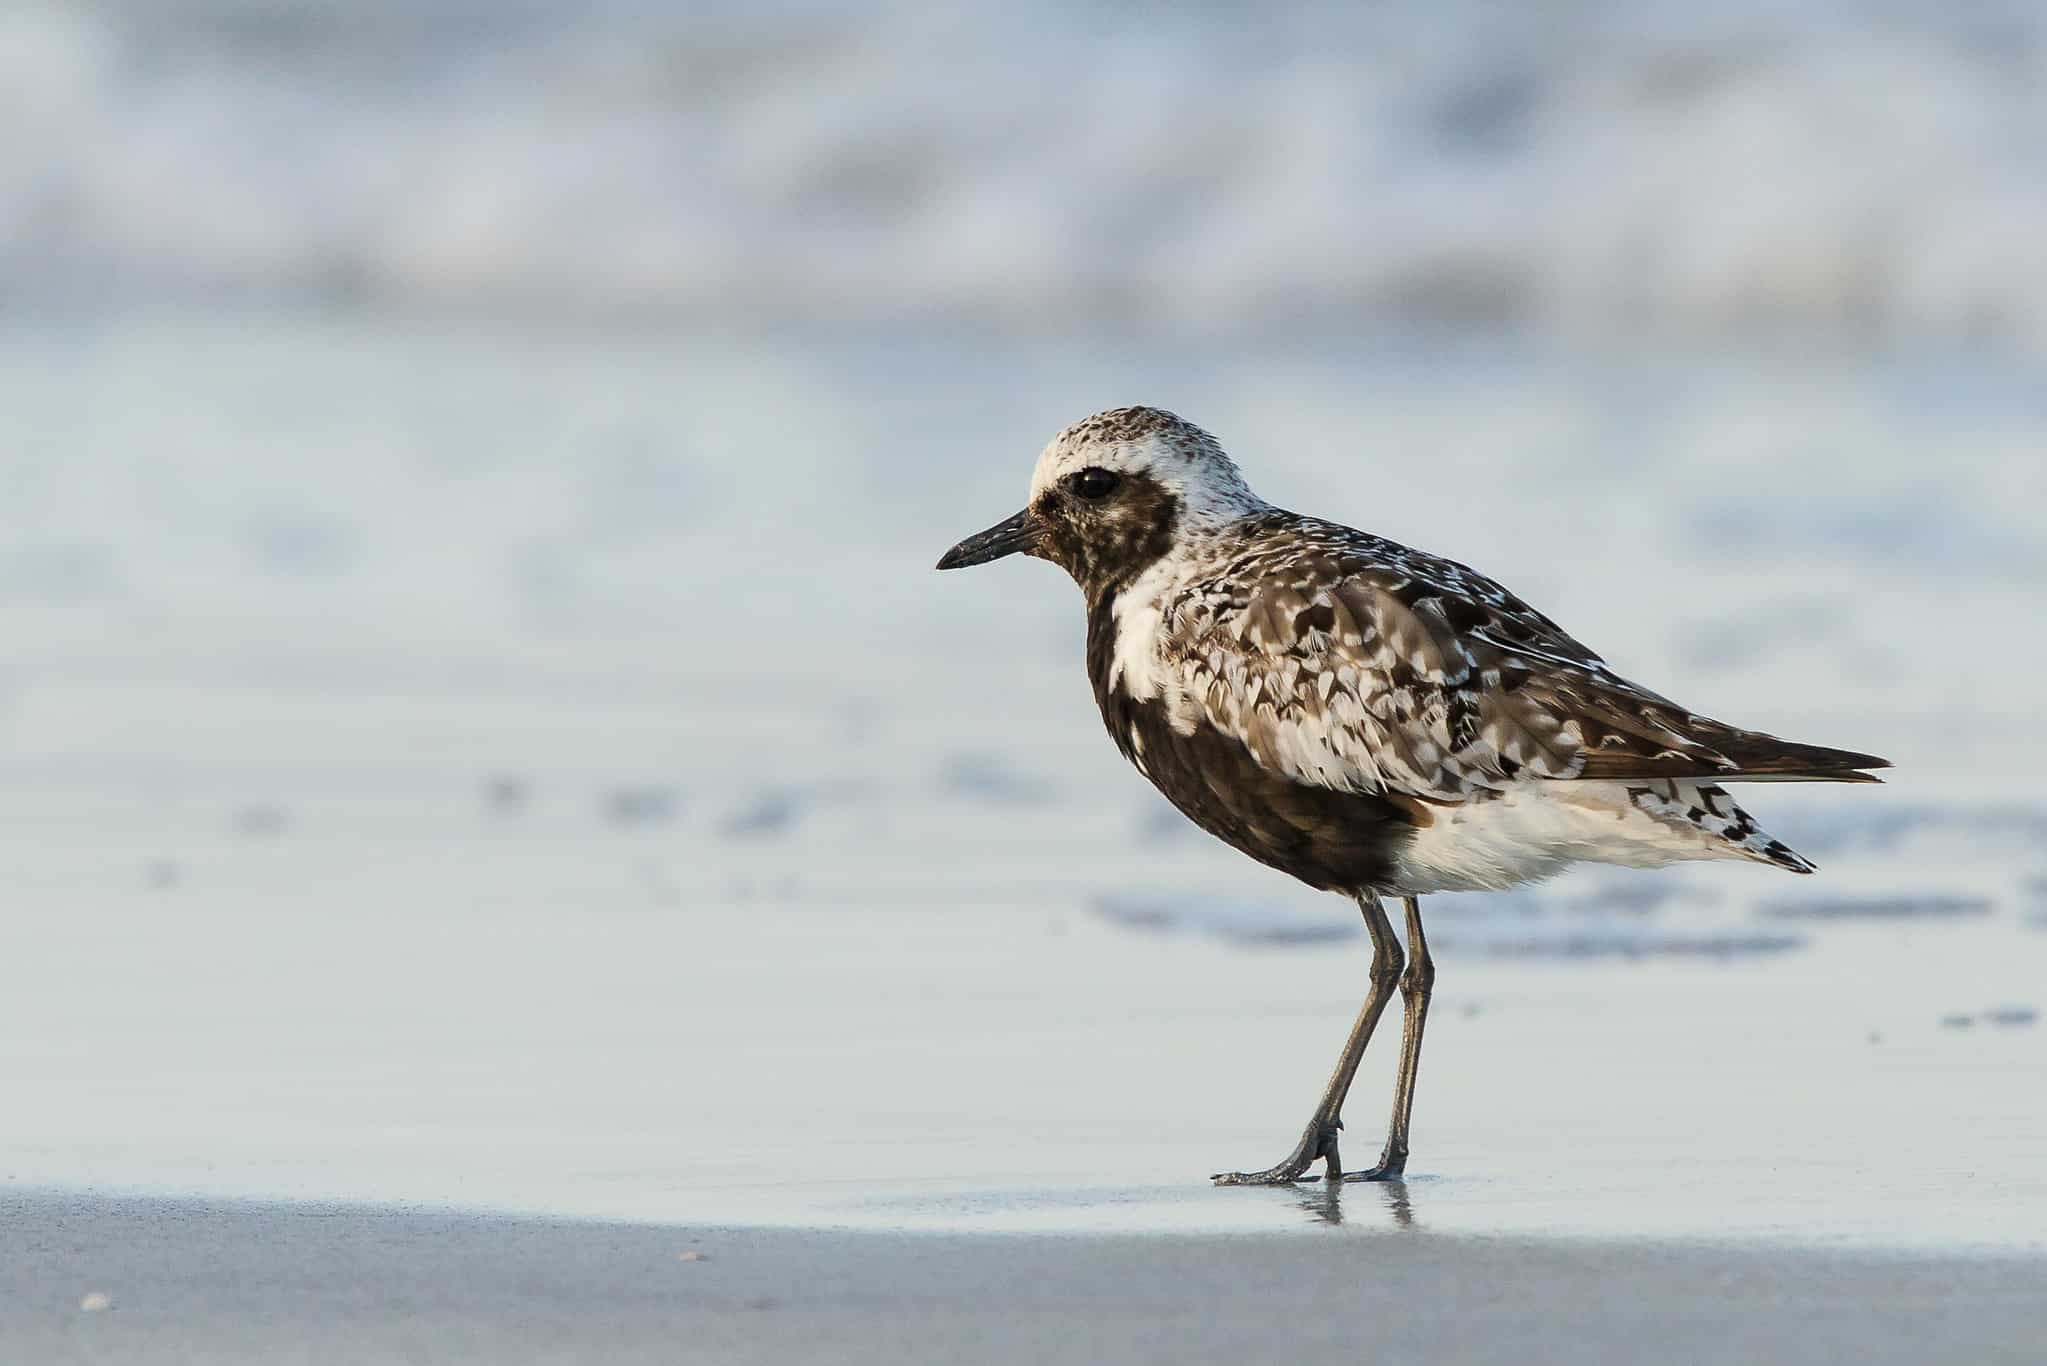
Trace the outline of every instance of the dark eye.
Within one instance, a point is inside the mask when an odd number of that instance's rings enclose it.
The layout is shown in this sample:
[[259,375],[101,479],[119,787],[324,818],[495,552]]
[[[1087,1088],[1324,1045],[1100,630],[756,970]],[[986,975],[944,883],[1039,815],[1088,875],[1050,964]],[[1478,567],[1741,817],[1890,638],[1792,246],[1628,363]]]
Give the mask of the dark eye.
[[1122,482],[1119,474],[1100,467],[1087,467],[1069,476],[1065,482],[1068,489],[1079,498],[1092,502],[1101,501],[1115,492]]

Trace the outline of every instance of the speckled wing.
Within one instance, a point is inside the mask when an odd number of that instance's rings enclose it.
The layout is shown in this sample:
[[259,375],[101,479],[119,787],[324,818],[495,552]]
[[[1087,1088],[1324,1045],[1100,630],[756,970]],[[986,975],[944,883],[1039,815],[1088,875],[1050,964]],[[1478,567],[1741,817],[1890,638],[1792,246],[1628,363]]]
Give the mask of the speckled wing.
[[1340,526],[1288,516],[1286,523],[1161,605],[1160,662],[1183,709],[1243,741],[1262,765],[1317,786],[1452,802],[1528,780],[1697,778],[1877,781],[1857,769],[1887,766],[1874,756],[1796,744],[1703,718],[1623,679],[1548,618],[1469,568]]

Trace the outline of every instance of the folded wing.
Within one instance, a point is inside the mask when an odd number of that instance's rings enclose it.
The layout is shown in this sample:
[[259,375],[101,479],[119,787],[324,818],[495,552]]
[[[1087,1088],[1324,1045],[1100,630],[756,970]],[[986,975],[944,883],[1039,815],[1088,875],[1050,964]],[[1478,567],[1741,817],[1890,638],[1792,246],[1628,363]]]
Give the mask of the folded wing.
[[1244,741],[1260,763],[1302,782],[1357,792],[1395,792],[1427,801],[1449,801],[1531,780],[1613,780],[1679,778],[1875,782],[1864,770],[1889,766],[1876,756],[1786,741],[1699,716],[1614,674],[1597,655],[1496,583],[1461,565],[1328,523],[1309,523],[1315,552],[1303,558],[1299,541],[1246,555],[1164,608],[1161,663],[1174,682],[1185,720],[1203,720]]

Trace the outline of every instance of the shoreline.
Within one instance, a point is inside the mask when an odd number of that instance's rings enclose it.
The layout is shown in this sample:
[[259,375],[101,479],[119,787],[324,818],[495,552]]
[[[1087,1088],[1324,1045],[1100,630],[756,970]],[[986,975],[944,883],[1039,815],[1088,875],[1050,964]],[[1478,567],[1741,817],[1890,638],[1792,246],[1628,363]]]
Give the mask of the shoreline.
[[0,1195],[10,1236],[0,1248],[0,1283],[9,1287],[0,1343],[8,1358],[49,1362],[557,1362],[1042,1362],[1048,1360],[1151,1362],[1355,1361],[1360,1351],[1442,1363],[1632,1361],[1651,1338],[1665,1362],[2020,1361],[2047,1335],[2047,1254],[1879,1252],[1640,1239],[1545,1240],[1400,1230],[1366,1233],[975,1234],[619,1224],[362,1206],[269,1204],[11,1191]]

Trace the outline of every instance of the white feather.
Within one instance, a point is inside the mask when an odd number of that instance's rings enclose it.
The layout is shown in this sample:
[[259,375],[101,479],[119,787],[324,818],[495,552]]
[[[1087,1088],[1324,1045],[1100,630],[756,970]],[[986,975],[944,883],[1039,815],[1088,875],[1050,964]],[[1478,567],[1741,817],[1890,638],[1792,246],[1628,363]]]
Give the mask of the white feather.
[[1111,686],[1121,686],[1134,700],[1147,701],[1160,695],[1163,679],[1156,647],[1161,619],[1161,598],[1174,587],[1175,560],[1165,556],[1148,568],[1117,597],[1113,607],[1114,638],[1110,677]]
[[1659,818],[1635,806],[1625,785],[1618,783],[1559,781],[1528,784],[1507,790],[1496,798],[1428,809],[1433,822],[1418,829],[1397,860],[1395,882],[1401,892],[1414,895],[1445,891],[1494,890],[1551,877],[1574,862],[1589,861],[1649,869],[1685,860],[1752,857],[1740,848],[1697,827]]

